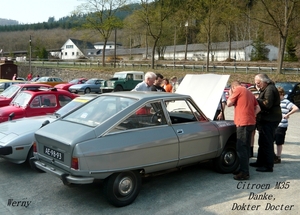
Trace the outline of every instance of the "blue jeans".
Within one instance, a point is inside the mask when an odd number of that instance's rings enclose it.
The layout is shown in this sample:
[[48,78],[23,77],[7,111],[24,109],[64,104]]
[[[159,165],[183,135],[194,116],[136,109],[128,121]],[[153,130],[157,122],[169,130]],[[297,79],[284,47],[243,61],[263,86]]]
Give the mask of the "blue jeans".
[[239,171],[243,172],[241,173],[249,174],[249,165],[250,149],[252,132],[254,131],[255,127],[255,125],[246,125],[248,126],[243,126],[237,127],[237,142],[236,146],[240,164],[240,168]]

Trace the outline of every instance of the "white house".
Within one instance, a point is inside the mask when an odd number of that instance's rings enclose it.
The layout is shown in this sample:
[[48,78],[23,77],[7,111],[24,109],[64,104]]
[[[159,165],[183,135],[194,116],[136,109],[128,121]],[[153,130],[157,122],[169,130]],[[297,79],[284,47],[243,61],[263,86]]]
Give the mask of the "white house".
[[[115,42],[109,41],[107,41],[106,48],[106,50],[113,49],[115,49],[115,47],[118,48],[122,46],[122,44],[118,43],[115,44]],[[94,45],[95,49],[99,49],[103,50],[104,46],[104,42],[98,42],[94,43]]]
[[[231,58],[237,61],[250,61],[251,52],[253,48],[253,41],[249,40],[245,41],[231,41]],[[229,56],[229,42],[219,42],[217,43],[212,43],[210,50],[210,61],[225,61]],[[206,60],[207,56],[207,46],[204,44],[188,44],[187,51],[187,60]],[[180,60],[184,59],[185,52],[186,46],[184,45],[178,45],[176,46],[167,46],[165,51],[164,58],[170,60],[175,58]],[[266,45],[266,48],[269,49],[268,58],[270,61],[277,60],[278,48],[272,45]],[[158,58],[157,54],[155,57]]]
[[94,45],[92,43],[85,41],[69,38],[66,42],[61,48],[61,53],[60,58],[64,60],[71,60],[88,57],[90,55],[96,55],[99,50],[95,49]]

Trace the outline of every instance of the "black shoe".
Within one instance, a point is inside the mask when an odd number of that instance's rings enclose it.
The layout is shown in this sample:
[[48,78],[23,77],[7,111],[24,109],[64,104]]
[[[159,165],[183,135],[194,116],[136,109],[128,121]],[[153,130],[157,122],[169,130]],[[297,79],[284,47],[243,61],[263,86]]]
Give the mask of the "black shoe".
[[234,175],[238,175],[240,172],[240,170],[237,170],[232,173]]
[[250,178],[249,174],[247,174],[240,172],[240,173],[232,177],[236,180],[248,180]]
[[273,172],[273,169],[272,168],[260,167],[256,169],[256,171],[263,172]]
[[263,166],[257,163],[258,162],[255,162],[248,164],[253,167],[261,167]]
[[276,164],[281,163],[281,159],[279,158],[275,159],[274,160],[274,164]]

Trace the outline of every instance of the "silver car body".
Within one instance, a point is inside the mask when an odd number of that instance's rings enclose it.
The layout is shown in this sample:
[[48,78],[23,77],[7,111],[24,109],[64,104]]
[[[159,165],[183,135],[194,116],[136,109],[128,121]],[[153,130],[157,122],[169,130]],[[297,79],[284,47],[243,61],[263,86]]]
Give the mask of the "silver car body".
[[82,105],[88,101],[96,97],[98,95],[94,95],[90,94],[92,95],[78,97],[74,99],[66,105],[57,111],[55,114],[51,115],[32,117],[23,118],[15,120],[4,122],[0,124],[0,157],[1,157],[11,162],[19,164],[24,162],[28,160],[34,139],[34,134],[42,125],[47,119],[50,123],[55,120],[59,117]]
[[[215,165],[218,171],[225,173],[234,171],[238,165],[237,155],[235,150],[236,128],[233,121],[212,121],[202,112],[190,96],[174,93],[144,92],[122,92],[106,93],[73,112],[38,130],[35,134],[37,149],[33,161],[36,167],[60,178],[64,184],[85,184],[92,183],[97,179],[105,179],[105,188],[109,201],[116,206],[123,206],[131,203],[137,195],[141,176],[184,166],[207,160],[214,159]],[[224,89],[222,85],[220,93]]]

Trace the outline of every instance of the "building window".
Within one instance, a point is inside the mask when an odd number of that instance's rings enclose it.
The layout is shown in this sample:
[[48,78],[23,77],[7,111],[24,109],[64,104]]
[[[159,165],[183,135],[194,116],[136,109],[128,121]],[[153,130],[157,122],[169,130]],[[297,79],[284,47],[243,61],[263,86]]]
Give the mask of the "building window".
[[66,45],[66,49],[72,49],[73,47],[73,45]]
[[65,56],[67,56],[67,52],[65,52]]
[[76,53],[77,57],[79,54],[77,51]]
[[74,56],[74,54],[76,53],[72,52],[72,56]]

